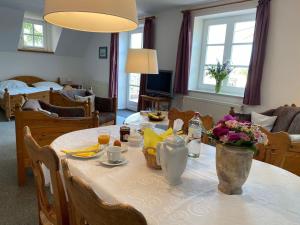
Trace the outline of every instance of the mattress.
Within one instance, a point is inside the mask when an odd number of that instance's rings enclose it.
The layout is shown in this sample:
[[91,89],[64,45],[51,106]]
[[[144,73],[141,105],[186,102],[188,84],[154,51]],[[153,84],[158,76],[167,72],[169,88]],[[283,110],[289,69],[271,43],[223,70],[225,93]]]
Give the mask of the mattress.
[[[10,96],[24,94],[30,94],[46,91],[50,91],[49,88],[50,87],[25,87],[27,88],[22,88],[8,89],[8,91],[10,95]],[[3,98],[4,96],[5,91],[4,90],[0,90],[0,98]],[[53,89],[56,90],[58,89]]]

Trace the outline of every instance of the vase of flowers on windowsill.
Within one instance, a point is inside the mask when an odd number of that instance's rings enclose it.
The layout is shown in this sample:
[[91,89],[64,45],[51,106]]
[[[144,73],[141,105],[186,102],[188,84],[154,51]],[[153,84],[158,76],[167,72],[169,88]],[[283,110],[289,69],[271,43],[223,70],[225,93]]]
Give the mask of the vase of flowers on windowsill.
[[212,65],[208,67],[208,75],[212,78],[216,80],[215,91],[217,93],[219,93],[221,90],[222,85],[223,81],[227,78],[232,71],[232,69],[229,62],[230,61],[224,62],[222,65],[218,60],[217,65]]
[[249,122],[243,122],[237,121],[234,117],[227,115],[211,130],[208,133],[209,137],[217,142],[216,165],[219,182],[218,188],[222,192],[229,195],[238,195],[242,194],[242,187],[246,181],[250,172],[253,156],[256,151],[255,147],[257,143],[266,143],[267,139],[266,135],[260,131],[259,127],[254,125]]

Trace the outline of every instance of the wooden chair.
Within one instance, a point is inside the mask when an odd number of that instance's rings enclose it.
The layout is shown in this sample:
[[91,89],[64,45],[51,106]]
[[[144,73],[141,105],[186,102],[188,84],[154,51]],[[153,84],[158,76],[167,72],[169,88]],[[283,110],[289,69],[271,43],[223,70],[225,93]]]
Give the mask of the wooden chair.
[[[170,110],[168,114],[169,123],[169,127],[173,127],[175,119],[179,119],[183,120],[184,123],[183,128],[183,132],[186,134],[188,134],[189,121],[192,119],[195,114],[195,112],[193,111],[180,111],[174,108]],[[213,119],[211,116],[207,115],[205,116],[200,116],[201,119],[203,124],[203,128],[206,130],[209,130],[213,128],[213,123],[214,125]],[[202,142],[208,144],[209,142],[209,138],[205,134],[202,138]]]
[[[99,120],[98,113],[96,113],[91,117],[57,117],[53,116],[41,111],[23,111],[19,104],[16,108],[15,112],[16,120],[15,118],[16,134],[16,142],[18,173],[18,182],[19,186],[25,185],[26,181],[26,168],[30,168],[30,161],[28,157],[27,152],[24,146],[23,134],[23,130],[25,126],[30,127],[33,136],[39,145],[43,146],[45,145],[49,145],[58,137],[64,134],[74,131],[91,128],[98,127],[99,125]],[[72,108],[61,108],[65,111],[71,110],[70,113],[72,112]],[[78,108],[73,109],[77,112]],[[84,115],[84,112],[81,113]]]
[[68,166],[67,160],[65,158],[62,162],[62,166],[64,177],[66,187],[68,195],[69,203],[72,206],[70,211],[72,219],[75,223],[71,225],[147,225],[146,220],[142,214],[131,206],[123,204],[113,205],[109,205],[103,202],[87,184],[83,181],[77,177],[71,175]]
[[[62,183],[61,176],[59,170],[59,159],[55,152],[52,148],[48,146],[42,147],[39,146],[32,136],[29,127],[26,126],[24,129],[24,143],[31,161],[31,165],[35,179],[35,182],[37,191],[37,195],[39,215],[39,225],[69,225],[69,219],[68,208],[64,188]],[[46,194],[45,189],[44,177],[41,165],[42,164],[48,168],[50,172],[53,194],[53,202],[54,203],[50,204]]]

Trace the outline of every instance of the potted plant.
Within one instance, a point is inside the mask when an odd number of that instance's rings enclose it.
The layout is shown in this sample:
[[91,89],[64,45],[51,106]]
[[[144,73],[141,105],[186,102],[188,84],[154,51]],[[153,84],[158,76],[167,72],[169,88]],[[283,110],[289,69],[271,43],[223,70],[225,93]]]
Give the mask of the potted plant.
[[253,156],[256,151],[256,143],[266,143],[267,139],[266,135],[260,131],[259,127],[248,122],[240,122],[230,115],[226,115],[222,120],[218,122],[216,126],[208,132],[209,137],[217,142],[216,165],[219,182],[218,188],[222,192],[229,195],[235,195],[242,194],[242,187],[248,177],[251,168]]
[[230,63],[229,61],[225,62],[222,64],[218,61],[217,65],[211,65],[208,69],[208,75],[216,80],[215,91],[217,93],[219,93],[221,89],[223,80],[225,80],[229,75],[232,71],[232,66],[231,68]]

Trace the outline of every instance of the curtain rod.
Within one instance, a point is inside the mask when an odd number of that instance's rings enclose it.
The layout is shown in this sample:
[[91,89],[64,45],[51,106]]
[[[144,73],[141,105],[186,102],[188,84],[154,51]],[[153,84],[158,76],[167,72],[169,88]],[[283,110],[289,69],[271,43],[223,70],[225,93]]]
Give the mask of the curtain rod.
[[181,11],[181,12],[185,12],[190,11],[190,12],[203,10],[205,9],[208,9],[220,7],[224,6],[233,5],[241,3],[256,1],[254,0],[241,0],[239,1],[226,3],[215,5],[203,7],[195,8],[190,9]]
[[157,17],[153,16],[149,16],[151,17],[142,17],[137,20],[142,21],[143,21],[148,18],[151,19],[155,19]]

